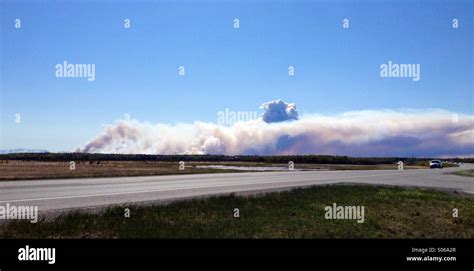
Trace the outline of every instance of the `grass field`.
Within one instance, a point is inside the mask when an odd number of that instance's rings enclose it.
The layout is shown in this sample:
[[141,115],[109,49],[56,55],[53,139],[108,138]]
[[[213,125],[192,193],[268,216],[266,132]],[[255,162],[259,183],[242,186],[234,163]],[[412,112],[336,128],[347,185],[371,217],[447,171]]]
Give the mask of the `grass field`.
[[[249,197],[225,196],[172,203],[168,205],[146,206],[130,206],[130,218],[124,217],[124,210],[127,206],[111,207],[101,214],[69,213],[48,221],[42,220],[35,224],[24,221],[13,221],[0,226],[0,238],[7,238],[474,238],[474,198],[447,193],[425,190],[388,187],[360,186],[323,186]],[[360,224],[353,220],[326,220],[324,207],[335,203],[341,206],[363,205],[365,209],[365,222]],[[240,218],[233,218],[234,208],[239,208]],[[453,207],[458,209],[459,217],[453,218]]]
[[[195,168],[199,165],[216,165],[239,166],[253,167],[272,166],[287,167],[287,164],[281,164],[250,162],[185,162],[185,170],[179,170],[179,162],[127,161],[97,161],[91,162],[87,161],[75,162],[75,170],[71,170],[69,162],[24,161],[20,160],[0,160],[0,180],[14,180],[68,178],[107,177],[142,176],[180,174],[215,173],[230,172],[245,172],[240,170],[201,168]],[[295,164],[295,169],[310,170],[330,170],[397,169],[397,164],[365,165],[325,164]],[[423,166],[414,165],[405,167],[406,169],[419,168],[423,168]]]
[[8,163],[0,163],[0,180],[14,180],[37,179],[62,178],[109,177],[141,176],[158,175],[182,174],[205,173],[228,172],[234,172],[231,170],[202,169],[197,169],[187,163],[184,170],[179,170],[179,162],[142,162],[122,161],[78,162],[75,165],[75,169],[71,171],[69,162],[50,162],[28,161],[8,161]]

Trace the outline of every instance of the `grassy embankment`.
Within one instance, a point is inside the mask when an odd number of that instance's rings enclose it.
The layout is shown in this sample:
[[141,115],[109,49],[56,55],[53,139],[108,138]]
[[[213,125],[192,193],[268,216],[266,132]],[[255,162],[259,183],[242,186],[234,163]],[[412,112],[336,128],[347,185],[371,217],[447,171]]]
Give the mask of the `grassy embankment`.
[[465,170],[461,171],[453,172],[453,174],[461,176],[470,177],[474,177],[474,169],[469,169],[471,170]]
[[[0,226],[0,238],[474,238],[474,198],[447,193],[428,190],[366,186],[324,186],[249,197],[226,196],[177,202],[166,205],[144,206],[126,206],[112,207],[100,214],[70,213],[46,221],[42,220],[35,224],[24,221],[13,221]],[[324,207],[335,203],[341,206],[362,205],[365,209],[365,222],[360,224],[353,220],[326,220]],[[233,218],[234,208],[240,208],[240,218]],[[127,207],[131,209],[130,218],[124,217],[124,211]],[[459,217],[453,218],[453,208],[459,209]]]

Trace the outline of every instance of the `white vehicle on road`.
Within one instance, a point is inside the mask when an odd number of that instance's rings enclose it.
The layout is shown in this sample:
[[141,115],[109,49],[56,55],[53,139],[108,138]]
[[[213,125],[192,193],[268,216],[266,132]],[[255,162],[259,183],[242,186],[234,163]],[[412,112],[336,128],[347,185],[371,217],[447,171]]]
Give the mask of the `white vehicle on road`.
[[430,168],[442,168],[443,166],[443,165],[442,161],[438,160],[432,160],[429,162]]

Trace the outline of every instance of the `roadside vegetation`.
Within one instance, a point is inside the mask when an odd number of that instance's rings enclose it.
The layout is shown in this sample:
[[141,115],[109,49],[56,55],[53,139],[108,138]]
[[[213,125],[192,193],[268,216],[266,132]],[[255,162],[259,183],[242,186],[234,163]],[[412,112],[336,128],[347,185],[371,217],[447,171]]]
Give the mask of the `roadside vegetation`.
[[474,169],[469,169],[471,170],[465,170],[461,171],[453,172],[453,174],[461,176],[470,177],[474,177]]
[[[73,212],[33,224],[27,221],[13,221],[0,225],[0,238],[474,238],[474,197],[451,193],[418,189],[377,186],[361,186],[337,185],[301,189],[255,196],[225,196],[177,202],[166,205],[144,206],[119,206],[109,208],[98,214]],[[325,207],[335,203],[339,206],[365,206],[365,221],[358,224],[356,220],[325,220]],[[130,218],[125,217],[125,208],[130,208]],[[234,218],[235,208],[239,209],[239,218]],[[458,210],[458,217],[453,217],[453,208]]]

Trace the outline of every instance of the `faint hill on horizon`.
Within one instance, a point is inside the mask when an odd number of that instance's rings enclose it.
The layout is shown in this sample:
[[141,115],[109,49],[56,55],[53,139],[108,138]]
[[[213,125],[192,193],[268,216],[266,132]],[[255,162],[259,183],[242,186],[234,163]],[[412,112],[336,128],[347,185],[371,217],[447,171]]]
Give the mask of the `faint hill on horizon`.
[[0,154],[5,154],[22,153],[49,153],[49,151],[41,149],[33,149],[19,148],[15,148],[17,149],[12,149],[0,150]]

